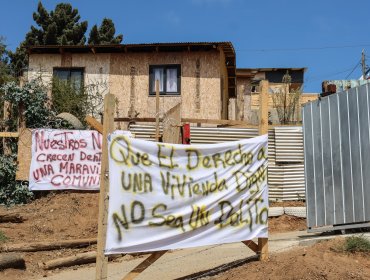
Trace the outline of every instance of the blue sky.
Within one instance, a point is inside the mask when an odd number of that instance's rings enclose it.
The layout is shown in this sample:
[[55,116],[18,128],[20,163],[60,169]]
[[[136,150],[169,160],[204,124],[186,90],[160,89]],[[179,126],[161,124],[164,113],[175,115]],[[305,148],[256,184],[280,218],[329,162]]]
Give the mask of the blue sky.
[[[320,92],[322,80],[336,79],[359,78],[361,74],[360,66],[356,66],[360,60],[362,48],[368,54],[370,63],[370,1],[320,0],[257,0],[253,1],[243,0],[135,0],[128,1],[109,0],[73,0],[68,2],[78,9],[82,20],[89,21],[89,29],[96,23],[100,23],[104,17],[112,18],[116,26],[116,30],[124,35],[123,43],[222,41],[231,41],[236,51],[237,67],[242,68],[265,67],[308,67],[305,76],[305,92]],[[15,49],[33,24],[32,13],[36,10],[38,1],[34,0],[1,0],[0,36],[4,36],[9,49]],[[43,4],[49,10],[62,1],[44,0]]]

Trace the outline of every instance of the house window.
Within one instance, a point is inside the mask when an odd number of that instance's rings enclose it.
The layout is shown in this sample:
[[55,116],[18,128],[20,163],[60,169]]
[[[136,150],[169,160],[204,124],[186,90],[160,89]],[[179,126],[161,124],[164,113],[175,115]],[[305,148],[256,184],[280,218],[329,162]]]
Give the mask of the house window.
[[57,79],[60,82],[70,83],[71,86],[76,90],[81,90],[83,86],[83,72],[84,72],[83,68],[54,68],[53,73],[53,78]]
[[149,68],[149,95],[156,95],[155,85],[155,81],[159,79],[159,87],[160,95],[180,95],[181,89],[181,65],[150,65]]

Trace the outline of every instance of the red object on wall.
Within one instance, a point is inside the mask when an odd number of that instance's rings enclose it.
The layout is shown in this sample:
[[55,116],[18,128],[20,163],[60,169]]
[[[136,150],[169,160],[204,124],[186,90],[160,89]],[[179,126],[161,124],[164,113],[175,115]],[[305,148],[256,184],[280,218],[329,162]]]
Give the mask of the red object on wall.
[[190,132],[190,124],[186,123],[188,124],[183,124],[182,129],[182,144],[189,144],[191,143]]

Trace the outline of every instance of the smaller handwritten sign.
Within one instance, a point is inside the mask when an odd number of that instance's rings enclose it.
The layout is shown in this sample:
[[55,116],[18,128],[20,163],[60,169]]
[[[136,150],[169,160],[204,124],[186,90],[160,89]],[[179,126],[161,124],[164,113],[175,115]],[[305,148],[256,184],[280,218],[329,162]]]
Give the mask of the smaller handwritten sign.
[[32,156],[29,180],[29,190],[56,190],[67,189],[90,190],[98,190],[100,183],[102,136],[97,131],[79,130],[63,130],[37,129],[32,131]]

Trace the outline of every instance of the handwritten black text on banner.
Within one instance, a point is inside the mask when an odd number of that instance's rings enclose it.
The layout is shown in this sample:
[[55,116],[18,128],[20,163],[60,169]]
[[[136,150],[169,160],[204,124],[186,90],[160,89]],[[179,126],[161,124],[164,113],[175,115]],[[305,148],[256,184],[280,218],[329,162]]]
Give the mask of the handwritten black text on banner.
[[173,249],[241,241],[259,237],[267,237],[268,198],[267,177],[267,135],[251,139],[227,143],[206,145],[182,145],[148,142],[113,133],[109,138],[109,164],[110,196],[106,250],[107,254],[123,252],[140,252]]

